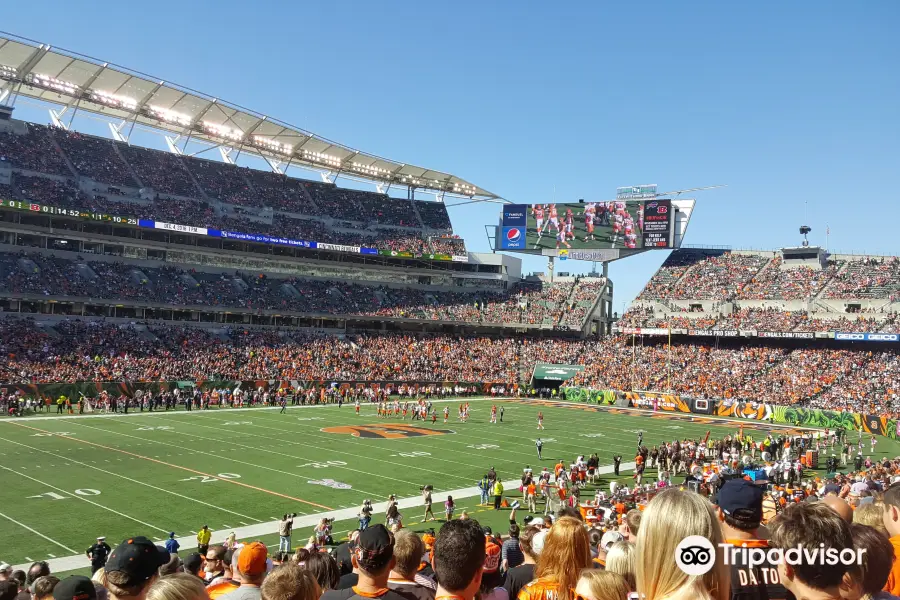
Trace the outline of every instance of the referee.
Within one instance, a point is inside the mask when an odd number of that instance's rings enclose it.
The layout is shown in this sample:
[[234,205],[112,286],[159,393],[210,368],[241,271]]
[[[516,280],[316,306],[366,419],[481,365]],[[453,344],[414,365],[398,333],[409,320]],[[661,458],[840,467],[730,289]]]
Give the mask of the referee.
[[535,443],[536,443],[536,447],[539,459],[540,460],[542,460],[542,453],[543,441],[539,438],[538,438]]

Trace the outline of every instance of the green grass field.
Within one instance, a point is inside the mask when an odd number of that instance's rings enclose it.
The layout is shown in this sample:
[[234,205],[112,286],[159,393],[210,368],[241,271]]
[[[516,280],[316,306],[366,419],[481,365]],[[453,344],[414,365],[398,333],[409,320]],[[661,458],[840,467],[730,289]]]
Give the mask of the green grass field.
[[[677,438],[703,437],[709,429],[717,437],[735,433],[739,424],[694,416],[611,411],[592,406],[507,401],[503,424],[489,425],[490,401],[475,400],[468,424],[455,420],[457,403],[452,401],[450,424],[378,419],[370,405],[357,417],[352,406],[296,407],[280,415],[277,409],[215,409],[207,411],[37,418],[0,421],[0,560],[16,565],[49,558],[54,571],[83,570],[85,561],[65,558],[83,553],[97,535],[105,535],[112,546],[127,537],[142,534],[161,540],[174,530],[188,552],[197,529],[207,523],[214,532],[213,542],[221,542],[230,531],[277,546],[275,521],[285,512],[299,513],[292,545],[304,544],[319,516],[336,516],[335,534],[339,538],[356,525],[355,513],[365,497],[381,503],[392,493],[409,501],[400,503],[405,525],[419,532],[441,523],[421,523],[420,485],[434,484],[435,511],[440,519],[448,490],[459,498],[457,513],[466,508],[478,520],[505,531],[509,514],[478,507],[476,483],[491,465],[509,483],[509,497],[518,497],[517,481],[525,464],[536,467],[536,415],[541,409],[545,416],[543,465],[552,466],[559,457],[571,462],[577,454],[599,453],[602,464],[611,464],[614,453],[621,453],[627,462],[633,459],[637,432],[642,429],[646,446]],[[878,449],[880,455],[900,453],[897,443],[881,438]],[[599,484],[608,489],[609,475]]]

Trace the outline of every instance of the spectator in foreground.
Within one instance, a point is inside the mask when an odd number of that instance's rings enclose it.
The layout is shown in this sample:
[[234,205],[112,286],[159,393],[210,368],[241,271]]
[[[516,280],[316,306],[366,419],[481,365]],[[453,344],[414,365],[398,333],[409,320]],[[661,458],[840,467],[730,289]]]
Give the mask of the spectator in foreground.
[[886,584],[891,571],[895,556],[894,549],[887,537],[875,528],[866,525],[854,524],[850,526],[853,543],[857,551],[864,552],[862,556],[862,562],[857,570],[853,575],[853,581],[849,591],[844,593],[845,600],[856,600],[864,598],[888,600],[889,594],[882,590]]
[[32,563],[28,571],[26,581],[26,585],[30,588],[38,578],[50,575],[50,571],[49,564],[45,561],[39,561]]
[[[763,501],[764,489],[744,479],[732,479],[725,482],[718,494],[717,516],[726,545],[766,549],[770,545],[760,529],[763,516]],[[762,572],[775,573],[776,564],[766,564],[755,567],[752,573],[742,559],[745,555],[739,554],[731,562],[731,584],[733,597],[754,597],[761,596],[776,599],[787,598],[785,587]],[[836,495],[827,497],[842,502]]]
[[702,576],[688,575],[679,568],[675,561],[676,548],[684,538],[694,535],[703,536],[717,548],[724,541],[711,504],[699,494],[672,489],[666,489],[651,500],[643,514],[636,547],[637,560],[636,579],[639,594],[643,595],[644,600],[678,599],[727,600],[730,596],[730,572],[722,557],[717,558],[714,568]]
[[195,576],[185,573],[177,573],[157,579],[147,593],[146,600],[207,600],[208,596],[202,580]]
[[407,529],[403,529],[395,534],[394,559],[396,564],[391,571],[388,583],[388,587],[404,595],[417,600],[434,600],[436,587],[432,581],[425,577],[419,578],[418,573],[425,550],[425,544],[417,534]]
[[183,562],[183,568],[184,572],[202,579],[200,574],[203,570],[203,562],[202,557],[198,552],[193,552],[186,556]]
[[576,586],[581,570],[591,567],[592,561],[588,535],[582,523],[576,519],[569,517],[562,517],[557,520],[548,531],[535,571],[536,579],[525,586],[519,594],[519,600],[573,600],[572,591]]
[[574,592],[587,600],[628,600],[629,590],[624,578],[620,575],[599,569],[587,569],[582,572]]
[[109,556],[101,582],[108,591],[111,600],[144,600],[148,589],[158,577],[158,569],[169,562],[170,556],[165,549],[157,546],[150,540],[142,536],[124,540]]
[[7,580],[8,581],[0,581],[0,600],[15,600],[18,593],[18,586],[16,582]]
[[635,558],[635,544],[627,541],[621,541],[612,545],[607,554],[605,568],[607,572],[614,573],[622,576],[630,593],[636,591]]
[[330,590],[336,589],[340,578],[340,573],[338,565],[335,559],[331,555],[326,553],[317,552],[311,554],[306,561],[305,566],[314,576],[320,589],[324,592]]
[[33,585],[33,596],[34,600],[50,600],[53,596],[53,590],[60,581],[57,577],[51,575],[47,575],[38,578]]
[[519,544],[524,556],[524,563],[507,571],[504,586],[507,590],[511,599],[516,600],[521,589],[528,583],[534,579],[534,570],[539,553],[534,548],[532,544],[534,537],[540,530],[537,526],[528,526],[520,533],[519,540]]
[[441,528],[435,542],[432,564],[438,583],[436,598],[454,597],[460,600],[473,600],[480,589],[485,559],[485,539],[482,528],[477,521],[471,519],[447,521]]
[[884,508],[882,504],[869,503],[858,507],[853,513],[853,524],[867,525],[877,529],[886,538],[890,537],[885,526],[883,516]]
[[219,581],[225,574],[226,567],[230,566],[230,562],[225,562],[226,550],[223,545],[216,545],[208,548],[205,555],[206,559],[206,563],[204,569],[206,577],[207,585],[216,585]]
[[501,557],[501,571],[505,573],[510,569],[521,565],[524,561],[524,555],[521,549],[519,538],[520,532],[519,526],[514,522],[510,524],[509,533],[509,537],[503,541],[501,548],[502,552]]
[[53,595],[53,600],[96,600],[97,594],[94,583],[88,577],[77,575],[73,575],[61,581],[54,586]]
[[[801,546],[805,548],[820,548],[824,553],[833,548],[839,552],[854,548],[849,524],[833,509],[822,503],[801,503],[789,506],[774,523],[770,545],[783,551]],[[803,561],[799,564],[791,565],[784,562],[778,565],[778,573],[782,584],[797,598],[815,598],[823,600],[841,600],[843,592],[852,584],[850,568],[840,562],[832,565]]]
[[321,595],[321,591],[312,573],[299,565],[287,563],[276,569],[266,578],[261,588],[261,600],[318,600]]
[[366,598],[370,599],[379,598],[386,600],[405,600],[403,596],[388,588],[388,581],[391,569],[396,565],[393,555],[395,541],[393,536],[384,525],[378,524],[368,528],[360,533],[357,545],[353,552],[354,567],[358,568],[358,583],[351,588],[338,590],[331,590],[322,594],[322,600],[340,600]]
[[252,542],[239,549],[237,556],[237,573],[241,585],[236,589],[220,596],[224,600],[258,600],[260,596],[260,586],[266,574],[268,557],[268,551],[266,546],[260,542]]
[[509,600],[509,596],[507,590],[502,587],[503,577],[500,568],[502,551],[500,546],[493,541],[491,537],[486,537],[485,558],[481,583],[479,589],[479,596],[480,600]]
[[882,499],[884,505],[883,522],[889,536],[890,541],[895,551],[895,557],[892,569],[884,590],[894,595],[900,594],[900,483],[892,485],[885,490]]

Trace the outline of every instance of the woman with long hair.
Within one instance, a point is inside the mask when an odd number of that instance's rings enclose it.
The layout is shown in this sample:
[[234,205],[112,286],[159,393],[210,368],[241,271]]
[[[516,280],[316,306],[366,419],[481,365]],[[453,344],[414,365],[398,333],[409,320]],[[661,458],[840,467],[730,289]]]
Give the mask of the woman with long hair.
[[613,544],[607,553],[605,564],[606,571],[621,575],[625,581],[629,589],[629,593],[636,591],[635,567],[635,545],[627,541],[620,541]]
[[545,536],[543,548],[540,553],[534,573],[535,579],[521,590],[518,600],[573,600],[575,588],[581,571],[592,566],[589,538],[582,522],[572,517],[562,517],[555,522]]
[[589,569],[582,572],[576,588],[576,594],[587,600],[627,600],[630,592],[623,576],[600,569]]
[[[730,569],[725,563],[719,545],[723,543],[723,537],[712,505],[702,495],[673,489],[668,489],[659,493],[647,506],[642,518],[636,545],[636,580],[638,592],[644,600],[728,600],[731,594],[730,583]],[[676,549],[680,542],[690,536],[700,536],[706,538],[716,550],[714,567],[703,575],[688,575],[677,564],[675,558]]]

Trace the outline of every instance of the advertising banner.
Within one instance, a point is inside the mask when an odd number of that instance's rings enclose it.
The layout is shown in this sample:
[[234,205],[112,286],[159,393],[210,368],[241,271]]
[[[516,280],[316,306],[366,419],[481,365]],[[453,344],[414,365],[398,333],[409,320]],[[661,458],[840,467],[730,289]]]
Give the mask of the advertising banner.
[[554,381],[565,381],[584,371],[585,365],[575,365],[555,364],[537,363],[534,368],[532,378],[537,380]]
[[773,338],[796,339],[814,339],[815,336],[814,332],[782,332],[758,331],[756,336],[763,338]]
[[631,407],[644,408],[669,412],[678,412],[687,413],[691,412],[689,403],[680,397],[675,395],[650,392],[628,392],[626,396],[630,402]]
[[836,332],[834,340],[857,341],[895,342],[900,341],[900,334],[892,333],[856,333]]

